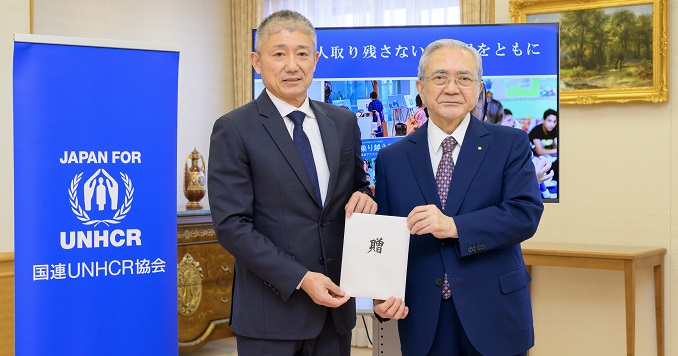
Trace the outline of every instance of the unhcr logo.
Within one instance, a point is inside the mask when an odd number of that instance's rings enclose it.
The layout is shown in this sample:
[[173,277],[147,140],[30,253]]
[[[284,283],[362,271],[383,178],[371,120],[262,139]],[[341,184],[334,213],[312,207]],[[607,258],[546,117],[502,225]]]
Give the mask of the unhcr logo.
[[[102,168],[97,170],[81,184],[84,172],[76,174],[70,183],[68,192],[71,209],[79,221],[84,225],[95,227],[100,224],[108,226],[120,223],[127,215],[130,210],[133,199],[134,189],[132,182],[127,174],[120,172],[120,181],[118,181],[104,169]],[[107,230],[60,232],[60,246],[65,249],[134,246],[141,246],[141,231],[137,229],[116,229],[111,231]],[[124,196],[122,193],[124,187]]]
[[[93,225],[95,228],[100,222],[110,227],[110,224],[117,224],[124,219],[131,208],[133,198],[134,188],[131,180],[127,174],[120,172],[122,183],[125,191],[123,203],[119,201],[119,192],[121,185],[104,169],[99,169],[85,181],[82,188],[83,195],[84,210],[81,206],[78,197],[78,188],[84,172],[75,175],[71,182],[68,190],[71,209],[77,218],[85,225]],[[96,218],[89,217],[91,215]]]

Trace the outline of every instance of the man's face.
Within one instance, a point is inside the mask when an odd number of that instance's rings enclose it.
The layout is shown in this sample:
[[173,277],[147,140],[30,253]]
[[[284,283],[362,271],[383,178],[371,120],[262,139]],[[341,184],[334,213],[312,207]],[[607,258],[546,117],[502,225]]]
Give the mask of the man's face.
[[544,120],[544,127],[545,127],[547,131],[552,131],[555,127],[557,124],[557,117],[554,115],[548,115]]
[[[430,118],[440,127],[443,121],[460,121],[476,107],[481,86],[478,76],[478,68],[472,55],[467,51],[457,48],[441,48],[432,53],[429,59],[424,80],[417,80],[417,86],[423,102],[428,108]],[[453,78],[465,77],[473,79],[471,87],[460,87]],[[437,85],[430,79],[436,76],[443,76],[451,79],[445,85]]]
[[250,55],[252,64],[257,73],[261,75],[262,80],[266,88],[277,97],[298,108],[306,98],[308,88],[311,84],[314,72],[319,56],[312,44],[311,39],[300,31],[291,32],[283,30],[270,36],[261,46],[261,54],[254,52]]
[[501,125],[506,126],[514,127],[514,123],[513,116],[511,115],[505,115],[501,122]]

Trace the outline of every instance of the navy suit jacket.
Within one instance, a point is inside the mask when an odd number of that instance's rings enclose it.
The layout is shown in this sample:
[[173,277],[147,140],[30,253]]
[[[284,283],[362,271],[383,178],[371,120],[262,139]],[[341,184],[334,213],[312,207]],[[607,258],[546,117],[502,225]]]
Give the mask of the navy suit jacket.
[[[254,338],[290,340],[312,339],[320,333],[329,309],[315,304],[305,292],[295,289],[307,270],[325,274],[339,286],[345,214],[344,207],[353,192],[360,191],[371,194],[363,169],[360,134],[355,116],[347,109],[311,100],[310,105],[317,118],[330,172],[330,178],[324,206],[319,205],[310,179],[282,117],[265,91],[257,99],[219,118],[214,125],[211,138],[208,177],[209,198],[213,222],[218,241],[235,257],[235,275],[232,310],[232,329],[236,334]],[[352,299],[341,307],[331,310],[339,334],[350,332],[355,325],[355,303]]]
[[[409,315],[398,323],[403,355],[425,355],[432,345],[442,300],[440,282],[446,270],[451,286],[452,296],[462,325],[474,347],[484,355],[512,355],[524,352],[534,345],[531,304],[528,286],[530,279],[525,267],[519,243],[531,237],[536,231],[543,209],[527,136],[522,130],[484,123],[472,116],[455,167],[448,194],[445,214],[453,217],[458,231],[458,239],[438,239],[431,235],[411,235],[405,301],[410,309]],[[426,125],[380,151],[376,163],[376,195],[379,215],[407,216],[415,206],[433,204],[440,206],[435,177],[431,166]]]

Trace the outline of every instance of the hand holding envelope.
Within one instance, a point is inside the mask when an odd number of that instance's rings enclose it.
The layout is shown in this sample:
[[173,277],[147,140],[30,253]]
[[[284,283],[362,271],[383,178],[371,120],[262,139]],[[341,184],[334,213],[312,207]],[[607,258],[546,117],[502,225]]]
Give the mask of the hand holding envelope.
[[409,314],[409,309],[401,298],[390,297],[386,300],[374,300],[374,312],[382,318],[387,319],[396,320],[403,319]]
[[[340,287],[350,296],[375,299],[388,301],[390,296],[394,300],[404,301],[409,247],[410,232],[407,226],[406,218],[389,216],[353,213],[351,217],[346,219]],[[393,302],[383,306],[384,312],[393,307]],[[400,308],[399,303],[396,310]]]

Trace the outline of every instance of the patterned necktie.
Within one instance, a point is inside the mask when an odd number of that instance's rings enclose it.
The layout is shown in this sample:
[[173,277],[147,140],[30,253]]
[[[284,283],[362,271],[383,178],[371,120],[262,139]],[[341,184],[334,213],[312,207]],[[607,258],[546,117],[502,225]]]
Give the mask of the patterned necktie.
[[442,143],[443,150],[443,154],[438,166],[436,176],[437,187],[442,209],[444,212],[446,204],[449,186],[454,170],[454,163],[452,155],[452,151],[457,144],[456,140],[452,136],[448,136]]
[[[442,157],[437,169],[436,177],[438,192],[443,212],[446,205],[449,187],[454,169],[454,163],[452,155],[452,151],[457,144],[456,140],[452,136],[448,136],[442,143],[443,151]],[[446,273],[445,272],[443,282],[442,295],[443,299],[449,299],[451,296],[450,284]]]
[[294,123],[293,136],[293,140],[312,183],[314,187],[315,194],[318,202],[322,207],[322,202],[317,172],[309,139],[303,130],[303,122],[306,116],[306,114],[300,111],[294,111],[286,116]]

